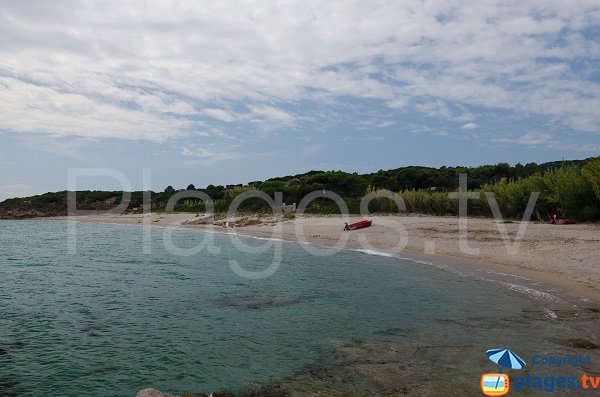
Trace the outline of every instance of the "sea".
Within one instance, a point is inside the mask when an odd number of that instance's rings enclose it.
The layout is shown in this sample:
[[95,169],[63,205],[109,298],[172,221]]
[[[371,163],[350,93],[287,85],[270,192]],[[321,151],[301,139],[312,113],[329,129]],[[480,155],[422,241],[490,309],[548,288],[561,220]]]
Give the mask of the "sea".
[[[271,276],[249,279],[231,267],[232,258],[247,272],[260,272],[274,260],[273,249],[245,252],[226,234],[211,234],[216,249],[178,255],[165,243],[163,230],[156,227],[148,238],[137,225],[76,223],[76,249],[69,245],[69,225],[66,221],[25,220],[0,222],[0,396],[56,396],[135,396],[139,390],[150,387],[173,393],[209,393],[220,390],[239,393],[253,389],[291,390],[299,395],[480,395],[481,374],[498,372],[498,366],[487,358],[486,349],[509,348],[529,364],[523,370],[503,369],[512,376],[577,376],[599,373],[597,349],[584,348],[576,341],[598,341],[599,310],[584,300],[571,302],[527,288],[508,288],[507,283],[408,258],[369,251],[344,250],[328,256],[313,256],[300,243],[280,241],[281,261]],[[535,356],[591,355],[591,364],[553,368],[532,363]],[[194,230],[174,230],[171,239],[179,247],[192,247],[207,237],[205,232]],[[551,395],[594,395],[593,391],[555,388]],[[235,236],[249,247],[262,247],[267,240]],[[543,390],[525,390],[524,395],[543,395]]]

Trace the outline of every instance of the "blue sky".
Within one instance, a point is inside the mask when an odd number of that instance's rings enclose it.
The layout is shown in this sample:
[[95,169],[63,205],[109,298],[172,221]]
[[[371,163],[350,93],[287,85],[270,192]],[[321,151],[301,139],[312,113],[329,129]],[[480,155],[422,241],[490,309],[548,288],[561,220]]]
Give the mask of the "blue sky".
[[[239,183],[319,169],[367,172],[409,165],[477,165],[505,161],[510,163],[580,158],[600,155],[600,4],[596,1],[402,1],[312,1],[280,2],[250,1],[187,1],[159,2],[62,1],[3,2],[0,6],[0,199],[66,189],[68,168],[113,167],[126,175],[135,189],[142,187],[142,168],[151,168],[153,189],[161,190],[168,184],[175,186]],[[81,188],[120,189],[111,179],[81,180]]]

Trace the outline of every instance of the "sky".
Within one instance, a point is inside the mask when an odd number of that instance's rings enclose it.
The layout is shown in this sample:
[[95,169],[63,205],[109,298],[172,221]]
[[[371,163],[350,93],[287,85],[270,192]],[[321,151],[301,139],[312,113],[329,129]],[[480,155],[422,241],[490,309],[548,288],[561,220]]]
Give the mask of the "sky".
[[[313,170],[340,170],[362,173],[410,165],[441,166],[539,162],[599,156],[600,148],[600,4],[597,0],[461,1],[356,1],[352,0],[302,1],[93,1],[0,0],[0,199],[66,189],[69,169],[110,168],[124,174],[133,189],[142,189],[144,167],[150,169],[152,190],[162,191],[167,185],[176,186],[243,183]],[[79,178],[78,189],[121,189],[119,182],[108,177]]]

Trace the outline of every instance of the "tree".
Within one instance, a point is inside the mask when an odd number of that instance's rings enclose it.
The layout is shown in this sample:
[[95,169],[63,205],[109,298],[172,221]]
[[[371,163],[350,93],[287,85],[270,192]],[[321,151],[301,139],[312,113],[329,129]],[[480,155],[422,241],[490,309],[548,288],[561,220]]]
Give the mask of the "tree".
[[195,186],[193,185],[195,184],[191,184],[189,185],[188,185],[186,190],[190,191],[191,190],[196,190]]

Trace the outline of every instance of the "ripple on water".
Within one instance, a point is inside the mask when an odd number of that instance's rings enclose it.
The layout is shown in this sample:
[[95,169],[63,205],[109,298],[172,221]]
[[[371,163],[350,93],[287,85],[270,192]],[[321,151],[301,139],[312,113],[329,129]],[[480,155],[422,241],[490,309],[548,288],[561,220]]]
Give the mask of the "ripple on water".
[[[13,235],[27,247],[0,243],[0,270],[3,282],[0,299],[0,395],[101,397],[106,395],[131,396],[147,386],[170,391],[194,390],[201,393],[225,389],[238,390],[249,383],[277,380],[280,387],[310,393],[331,390],[331,395],[362,396],[371,394],[448,395],[447,388],[478,387],[472,380],[489,368],[484,351],[498,344],[509,345],[524,355],[539,351],[568,352],[572,347],[557,342],[580,339],[600,344],[591,323],[596,322],[599,312],[564,309],[542,300],[532,301],[521,293],[401,259],[349,252],[318,258],[308,255],[299,244],[285,243],[284,260],[275,275],[263,280],[246,280],[232,272],[228,261],[235,258],[246,268],[261,269],[272,260],[272,252],[254,255],[241,254],[225,236],[215,235],[215,243],[223,250],[221,255],[202,254],[190,257],[174,257],[163,247],[160,233],[153,234],[152,255],[143,255],[141,229],[111,225],[78,224],[78,255],[66,255],[66,226],[59,222],[0,223],[0,236]],[[180,231],[175,237],[193,241],[197,232]],[[454,362],[448,358],[461,356],[470,363]],[[40,268],[26,265],[43,261],[49,264]],[[544,308],[550,308],[557,318],[550,318]],[[442,376],[451,369],[453,379]],[[26,343],[19,349],[14,341]]]

